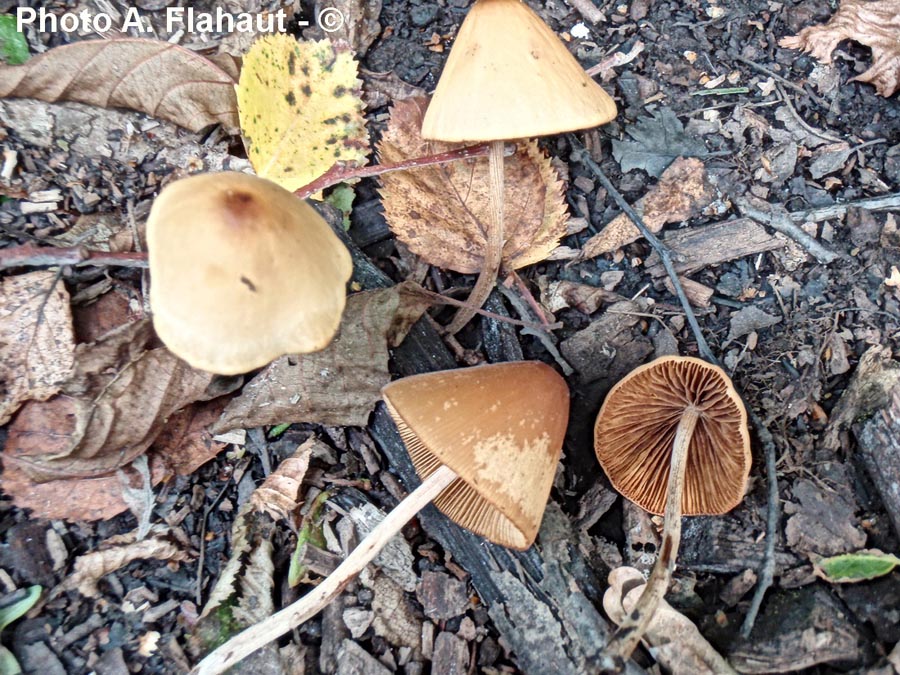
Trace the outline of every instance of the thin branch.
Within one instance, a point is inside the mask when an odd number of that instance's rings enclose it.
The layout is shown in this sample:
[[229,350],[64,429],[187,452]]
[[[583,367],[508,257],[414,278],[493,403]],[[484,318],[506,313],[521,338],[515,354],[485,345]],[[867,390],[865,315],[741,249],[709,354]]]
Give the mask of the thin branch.
[[706,341],[692,308],[679,279],[672,260],[670,250],[649,229],[635,210],[631,207],[579,141],[570,133],[568,137],[574,148],[579,151],[581,160],[598,179],[607,191],[640,231],[642,235],[658,255],[669,277],[684,311],[687,320],[695,337],[700,355],[710,363],[719,364]]
[[144,268],[148,266],[146,253],[136,252],[121,252],[115,253],[91,250],[83,247],[64,247],[38,246],[31,243],[0,249],[0,269],[23,266],[36,267],[70,265],[112,266],[138,268]]
[[740,631],[742,637],[747,638],[751,632],[766,592],[773,582],[775,563],[775,546],[779,514],[779,495],[776,466],[777,459],[774,438],[750,406],[746,406],[750,420],[765,451],[767,485],[768,487],[767,500],[766,545],[754,595]]
[[775,72],[755,62],[745,58],[738,56],[734,60],[745,64],[760,72],[773,78],[785,86],[794,90],[808,97],[822,107],[828,110],[829,106],[828,102],[787,79]]
[[366,166],[360,166],[337,163],[322,175],[307,185],[295,190],[294,194],[303,199],[324,189],[348,180],[370,177],[397,170],[407,170],[449,163],[455,161],[477,157],[487,156],[489,152],[489,144],[483,143],[432,155],[406,159],[398,162]]
[[824,265],[830,263],[841,256],[823,245],[814,237],[805,232],[796,224],[782,205],[763,203],[765,210],[754,205],[751,201],[744,197],[734,198],[735,204],[742,215],[771,227],[775,230],[787,236],[799,244]]
[[882,211],[900,208],[900,193],[892,193],[884,196],[863,199],[826,206],[803,211],[795,211],[788,214],[789,218],[794,222],[818,222],[843,217],[850,208],[859,208],[871,211]]

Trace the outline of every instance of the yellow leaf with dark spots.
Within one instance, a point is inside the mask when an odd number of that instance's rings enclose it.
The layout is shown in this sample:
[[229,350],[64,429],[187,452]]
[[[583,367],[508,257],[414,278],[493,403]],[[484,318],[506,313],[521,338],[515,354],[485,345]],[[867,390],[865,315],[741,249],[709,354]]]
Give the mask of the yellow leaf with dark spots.
[[259,39],[245,56],[237,91],[240,121],[248,156],[258,175],[269,179],[292,191],[304,186],[339,162],[365,163],[368,152],[368,136],[363,115],[363,103],[358,94],[361,84],[357,77],[357,63],[349,49],[334,45],[328,40],[299,42],[287,35],[277,34]]

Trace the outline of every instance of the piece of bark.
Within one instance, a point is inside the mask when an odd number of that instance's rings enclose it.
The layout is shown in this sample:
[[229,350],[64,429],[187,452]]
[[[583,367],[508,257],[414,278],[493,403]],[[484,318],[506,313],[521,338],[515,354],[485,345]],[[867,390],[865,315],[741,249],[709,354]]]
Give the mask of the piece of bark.
[[[610,634],[610,625],[598,610],[603,589],[578,549],[579,537],[558,505],[550,502],[539,535],[539,545],[520,553],[494,545],[454,524],[430,505],[416,516],[424,530],[453,556],[453,560],[471,575],[472,584],[494,621],[505,643],[516,655],[518,665],[524,672],[535,673],[551,672],[565,675],[589,672],[592,660],[598,656]],[[432,326],[423,320],[414,325],[406,339],[393,353],[394,369],[398,376],[455,368],[457,364]],[[420,482],[395,426],[383,405],[378,405],[368,428],[395,471],[410,490]],[[354,265],[354,280],[367,288],[384,287],[392,283],[351,241],[327,209],[323,209],[326,218],[350,250]],[[630,675],[646,672],[630,660],[625,672]]]
[[871,415],[859,418],[863,420],[853,425],[852,429],[859,445],[859,454],[871,480],[874,484],[891,519],[895,532],[900,534],[900,383],[892,388],[889,401],[880,409],[873,411]]
[[767,599],[765,608],[747,642],[738,646],[729,656],[729,661],[740,673],[770,673],[793,672],[824,663],[859,664],[860,654],[859,643],[862,637],[848,618],[845,609],[836,601],[828,590],[817,585],[812,585],[797,590],[773,592]]
[[[691,305],[702,308],[706,308],[710,306],[711,300],[714,290],[708,286],[684,276],[679,276],[680,282]],[[675,293],[674,287],[669,277],[664,277],[664,284],[667,290],[671,293]]]
[[[663,242],[676,254],[675,269],[680,274],[688,274],[708,266],[778,248],[784,247],[784,242],[766,231],[764,227],[748,218],[738,218],[700,227],[696,227],[667,233]],[[665,276],[666,272],[658,256],[653,252],[646,261],[646,267],[652,276],[657,277]]]
[[432,663],[432,672],[444,675],[464,675],[467,671],[469,657],[468,646],[464,640],[449,632],[442,631],[435,639]]

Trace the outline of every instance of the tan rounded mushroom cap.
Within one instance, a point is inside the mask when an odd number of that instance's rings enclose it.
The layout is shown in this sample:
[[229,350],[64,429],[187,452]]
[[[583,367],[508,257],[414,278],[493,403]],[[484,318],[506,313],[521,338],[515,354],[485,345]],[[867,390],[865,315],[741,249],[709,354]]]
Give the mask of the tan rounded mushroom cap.
[[338,329],[346,298],[345,286],[353,271],[350,253],[313,208],[273,182],[242,173],[226,172],[193,176],[171,183],[155,200],[146,225],[151,279],[150,300],[155,330],[169,349],[194,367],[214,373],[239,374],[259,367],[284,354],[312,352],[326,347]]
[[553,134],[594,127],[611,121],[617,113],[614,101],[598,84],[591,79],[555,34],[536,13],[520,0],[478,0],[470,10],[460,29],[423,121],[422,138],[455,142],[513,139]]
[[664,514],[673,442],[682,412],[689,405],[694,404],[701,412],[688,449],[682,504],[683,515],[717,515],[731,510],[743,499],[751,463],[751,455],[746,411],[728,376],[719,368],[697,358],[667,356],[635,369],[609,392],[597,418],[595,426],[595,450],[601,465],[617,491],[650,513]]
[[416,375],[391,382],[381,392],[422,480],[445,464],[460,476],[433,501],[439,509],[458,524],[500,545],[521,550],[530,546],[537,534],[559,460],[569,413],[569,393],[565,381],[551,367],[539,362],[513,362]]

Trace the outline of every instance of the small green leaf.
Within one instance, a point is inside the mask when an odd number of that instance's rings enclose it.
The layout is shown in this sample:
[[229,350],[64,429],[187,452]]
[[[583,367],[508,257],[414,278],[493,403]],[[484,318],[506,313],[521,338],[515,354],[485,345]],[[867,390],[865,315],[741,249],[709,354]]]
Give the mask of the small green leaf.
[[34,606],[40,597],[43,588],[37,584],[26,589],[20,589],[1,601],[0,602],[0,631],[13,622],[22,616]]
[[328,491],[323,491],[317,496],[303,520],[297,536],[297,544],[290,560],[288,581],[290,588],[298,585],[306,575],[307,569],[302,563],[307,545],[313,545],[319,548],[326,548],[326,543],[321,529],[322,513],[326,501],[332,494]]
[[8,14],[0,15],[0,59],[10,65],[19,65],[27,61],[30,56],[27,43],[23,34],[16,30],[16,17]]
[[343,215],[343,226],[346,231],[350,226],[350,215],[352,211],[352,206],[355,196],[355,190],[351,187],[345,184],[339,184],[325,197],[325,201],[339,210]]
[[12,653],[4,646],[0,645],[0,675],[19,675],[22,671],[21,667]]
[[281,436],[291,425],[291,423],[283,423],[275,426],[270,429],[269,434],[269,439],[275,439]]
[[872,549],[825,558],[814,562],[814,568],[817,575],[832,583],[853,583],[876,578],[887,574],[900,564],[900,559],[896,556]]

